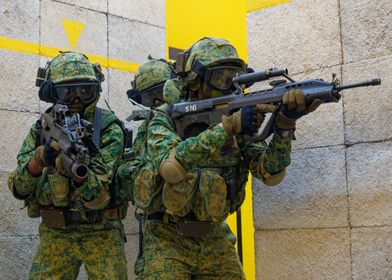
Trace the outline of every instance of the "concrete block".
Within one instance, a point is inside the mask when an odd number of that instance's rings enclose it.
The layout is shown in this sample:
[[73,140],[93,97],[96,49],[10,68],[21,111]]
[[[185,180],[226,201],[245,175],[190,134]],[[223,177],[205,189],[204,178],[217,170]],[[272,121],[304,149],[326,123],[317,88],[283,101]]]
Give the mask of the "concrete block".
[[10,111],[0,110],[0,127],[2,127],[2,132],[0,135],[0,158],[2,159],[0,162],[0,171],[5,172],[9,172],[13,170],[17,165],[16,158],[17,154],[21,147],[21,146],[31,127],[39,117],[37,114],[25,113],[21,113]]
[[346,140],[349,144],[361,142],[374,141],[378,141],[392,138],[392,127],[391,123],[392,115],[392,103],[390,93],[392,89],[392,76],[389,74],[392,70],[392,56],[348,64],[343,66],[343,81],[346,83],[367,80],[374,78],[380,78],[382,82],[381,86],[352,89],[345,91],[344,96],[344,106],[345,126]]
[[345,175],[345,157],[343,148],[339,146],[335,147],[330,147],[297,151],[292,153],[292,162],[286,171],[286,176],[282,182],[277,186],[273,187],[267,187],[257,179],[253,178],[253,202],[254,224],[256,230],[261,229],[275,229],[335,227],[341,227],[348,226],[348,216],[347,193]]
[[18,111],[39,112],[38,89],[35,85],[37,70],[39,66],[39,60],[38,56],[4,50],[0,50],[0,70],[1,68],[0,79],[1,86],[0,93],[0,109]]
[[109,74],[110,78],[109,79],[109,103],[112,110],[116,113],[119,118],[124,119],[130,115],[133,111],[139,107],[132,105],[127,96],[126,91],[131,89],[131,82],[134,78],[133,77],[133,73],[125,72],[113,69],[109,69]]
[[0,267],[2,268],[0,271],[0,279],[15,280],[23,279],[27,279],[31,265],[34,254],[39,241],[38,237],[5,236],[0,236]]
[[390,23],[392,20],[392,2],[388,0],[371,1],[361,0],[346,0],[340,2],[341,8],[341,14],[342,36],[344,59],[345,63],[355,61],[384,56],[392,54],[392,29]]
[[107,0],[93,0],[95,1],[87,0],[61,0],[57,2],[62,2],[68,4],[79,7],[84,8],[90,9],[102,12],[107,12]]
[[128,19],[146,23],[157,26],[165,27],[165,0],[146,0],[142,1],[134,0],[108,0],[109,12],[110,14],[120,16]]
[[308,230],[256,231],[255,235],[256,261],[256,279],[271,280],[284,280],[321,279],[351,280],[350,239],[349,229],[343,228],[341,229],[310,229]]
[[92,11],[61,3],[48,0],[42,0],[41,7],[41,44],[71,50],[71,46],[66,35],[62,22],[62,19],[84,23],[84,29],[81,33],[76,46],[76,50],[83,53],[98,55],[106,57],[107,55],[107,18],[105,14],[99,13]]
[[[40,0],[23,1],[25,0],[16,0],[14,1],[2,1],[0,8],[0,35],[12,39],[16,39],[23,40],[35,43],[39,43],[39,10]],[[2,66],[1,69],[5,69]]]
[[392,156],[392,141],[369,144],[358,144],[347,149],[347,177],[350,194],[350,208],[351,224],[354,226],[377,226],[392,225],[391,217],[392,213],[392,164],[391,160]]
[[155,58],[164,58],[166,54],[165,51],[165,29],[161,27],[158,27],[138,22],[130,21],[126,19],[109,15],[109,57],[129,61],[140,64],[147,62],[148,54]]
[[0,184],[4,188],[0,188],[0,202],[2,206],[0,209],[0,214],[2,218],[0,221],[0,234],[8,236],[17,235],[17,236],[38,235],[38,227],[41,219],[37,218],[29,218],[27,215],[27,210],[24,206],[24,202],[13,197],[7,186],[7,180],[9,173],[0,173]]
[[390,248],[392,247],[392,227],[373,227],[371,228],[353,228],[351,236],[352,242],[352,276],[354,280],[365,279],[392,279],[392,252]]
[[127,216],[123,221],[125,229],[126,234],[130,234],[137,235],[139,232],[139,225],[138,221],[135,216],[136,207],[132,205],[131,201],[129,204],[129,207],[127,212]]
[[136,260],[138,253],[138,235],[127,235],[127,241],[125,244],[125,250],[127,259],[128,277],[131,280],[136,279],[136,277],[134,273],[134,264]]
[[342,59],[341,52],[339,22],[339,12],[336,0],[301,0],[303,1],[295,0],[282,5],[275,6],[247,14],[247,24],[249,63],[250,66],[256,69],[264,69],[276,66],[279,67],[289,68],[292,73],[304,72],[327,66],[340,64]]

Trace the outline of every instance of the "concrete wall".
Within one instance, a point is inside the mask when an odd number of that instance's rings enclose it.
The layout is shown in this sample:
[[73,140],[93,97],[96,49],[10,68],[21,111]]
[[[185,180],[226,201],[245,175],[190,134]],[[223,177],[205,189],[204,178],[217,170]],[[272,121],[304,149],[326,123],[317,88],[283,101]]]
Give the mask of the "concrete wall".
[[287,67],[295,78],[322,78],[331,81],[331,73],[337,73],[344,84],[376,77],[382,78],[382,86],[345,91],[341,103],[324,105],[314,113],[301,119],[298,124],[291,165],[283,182],[275,188],[267,188],[255,179],[253,183],[257,279],[392,279],[391,245],[392,239],[392,124],[392,81],[389,73],[392,69],[392,2],[388,0],[371,1],[355,0],[294,0],[285,4],[250,13],[247,17],[249,52],[249,62],[256,70],[274,66]]
[[[331,73],[337,73],[344,83],[380,76],[383,83],[380,87],[345,91],[341,103],[324,105],[315,112],[299,121],[291,164],[283,182],[275,188],[267,188],[257,181],[253,180],[253,191],[257,279],[392,279],[391,247],[392,243],[392,124],[392,103],[391,99],[392,79],[389,74],[392,70],[392,2],[388,0],[369,1],[361,0],[294,0],[281,5],[249,13],[247,19],[249,55],[249,64],[255,69],[260,70],[274,66],[287,67],[296,79],[313,78],[331,79]],[[62,48],[71,48],[61,23],[62,18],[85,23],[85,28],[77,44],[77,51],[139,63],[145,62],[148,54],[158,58],[165,57],[165,0],[139,0],[5,0],[0,3],[0,36]],[[7,174],[16,166],[15,156],[30,126],[48,105],[38,101],[37,90],[34,86],[37,66],[46,64],[47,58],[0,48],[0,124],[2,128],[0,135],[0,279],[25,279],[38,241],[38,220],[27,218],[22,203],[11,197],[6,185]],[[121,118],[125,118],[133,108],[126,99],[125,92],[129,87],[132,74],[114,69],[105,69],[106,79],[104,83],[101,104],[104,97]],[[126,222],[129,278],[133,279],[133,265],[137,250],[137,229],[132,208]],[[79,279],[87,279],[83,270]]]

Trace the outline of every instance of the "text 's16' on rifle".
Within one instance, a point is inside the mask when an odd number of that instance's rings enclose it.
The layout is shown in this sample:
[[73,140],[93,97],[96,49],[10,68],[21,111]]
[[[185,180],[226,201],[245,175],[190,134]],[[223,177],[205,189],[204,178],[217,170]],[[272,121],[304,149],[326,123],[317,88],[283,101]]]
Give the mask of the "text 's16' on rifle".
[[[315,99],[321,99],[324,103],[337,102],[341,99],[340,91],[351,88],[381,85],[381,79],[375,79],[346,85],[342,85],[333,77],[334,81],[330,83],[319,79],[299,81],[295,81],[289,77],[287,69],[278,69],[274,68],[266,71],[245,74],[238,76],[233,79],[233,84],[236,90],[228,95],[196,101],[178,103],[174,105],[171,110],[171,116],[176,128],[177,133],[184,139],[193,126],[207,126],[221,122],[222,115],[227,115],[247,105],[256,104],[273,104],[279,107],[273,114],[267,124],[259,135],[245,138],[251,141],[263,140],[271,134],[275,117],[282,103],[284,94],[291,89],[299,89],[304,92],[306,103],[309,104]],[[251,85],[256,82],[267,80],[270,78],[279,76],[283,77],[286,79],[270,81],[272,88],[248,93],[243,92],[241,85]]]

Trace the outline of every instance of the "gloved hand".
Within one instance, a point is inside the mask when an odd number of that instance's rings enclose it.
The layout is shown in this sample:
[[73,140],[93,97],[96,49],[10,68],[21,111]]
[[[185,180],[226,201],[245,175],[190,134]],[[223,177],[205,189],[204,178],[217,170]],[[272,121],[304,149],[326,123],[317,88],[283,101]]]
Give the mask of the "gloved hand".
[[299,89],[294,89],[285,93],[283,100],[283,105],[281,109],[276,118],[276,126],[281,129],[295,129],[296,120],[305,115],[313,111],[319,107],[323,100],[317,99],[313,100],[311,104],[307,105],[306,104],[305,96],[303,91]]
[[228,116],[223,114],[222,119],[222,125],[224,129],[229,135],[242,134],[248,135],[252,135],[257,132],[265,118],[265,113],[273,112],[277,108],[273,105],[267,104],[259,104],[255,105],[248,105],[242,108],[238,111]]
[[52,167],[56,167],[56,159],[59,153],[59,146],[57,141],[51,139],[44,144],[46,145],[41,145],[36,148],[35,152],[33,157],[36,161],[41,167],[47,167],[51,166]]

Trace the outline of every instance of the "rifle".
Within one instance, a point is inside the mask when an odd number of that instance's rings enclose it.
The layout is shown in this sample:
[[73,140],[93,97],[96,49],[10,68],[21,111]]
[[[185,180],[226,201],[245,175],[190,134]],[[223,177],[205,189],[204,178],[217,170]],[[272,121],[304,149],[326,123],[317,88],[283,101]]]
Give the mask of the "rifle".
[[[229,94],[224,96],[195,101],[178,103],[173,105],[170,113],[177,132],[184,139],[188,133],[194,127],[207,127],[213,124],[220,123],[222,115],[227,115],[247,105],[256,104],[272,104],[277,105],[277,109],[272,115],[268,122],[261,133],[255,136],[245,136],[246,141],[256,141],[263,140],[273,133],[273,124],[276,116],[282,104],[284,94],[291,89],[301,89],[304,93],[307,105],[315,99],[321,99],[324,103],[337,102],[341,99],[340,91],[347,89],[360,87],[381,85],[381,79],[375,79],[346,85],[342,85],[335,79],[336,75],[333,74],[333,81],[330,83],[320,79],[296,81],[289,77],[287,69],[277,69],[275,68],[264,71],[245,74],[238,76],[233,79],[233,84],[236,90]],[[245,94],[241,85],[249,86],[256,82],[264,81],[282,75],[285,79],[270,81],[271,88],[252,92]]]
[[86,120],[80,118],[79,113],[72,114],[66,105],[58,104],[53,105],[53,113],[54,117],[47,113],[43,113],[40,118],[42,131],[40,136],[41,138],[41,143],[46,143],[47,141],[54,140],[58,142],[59,146],[59,155],[62,166],[68,174],[71,174],[71,176],[81,180],[87,177],[89,169],[87,165],[85,164],[89,151],[88,147],[93,147],[97,152],[98,148],[94,144],[91,139],[93,128],[92,124]]

